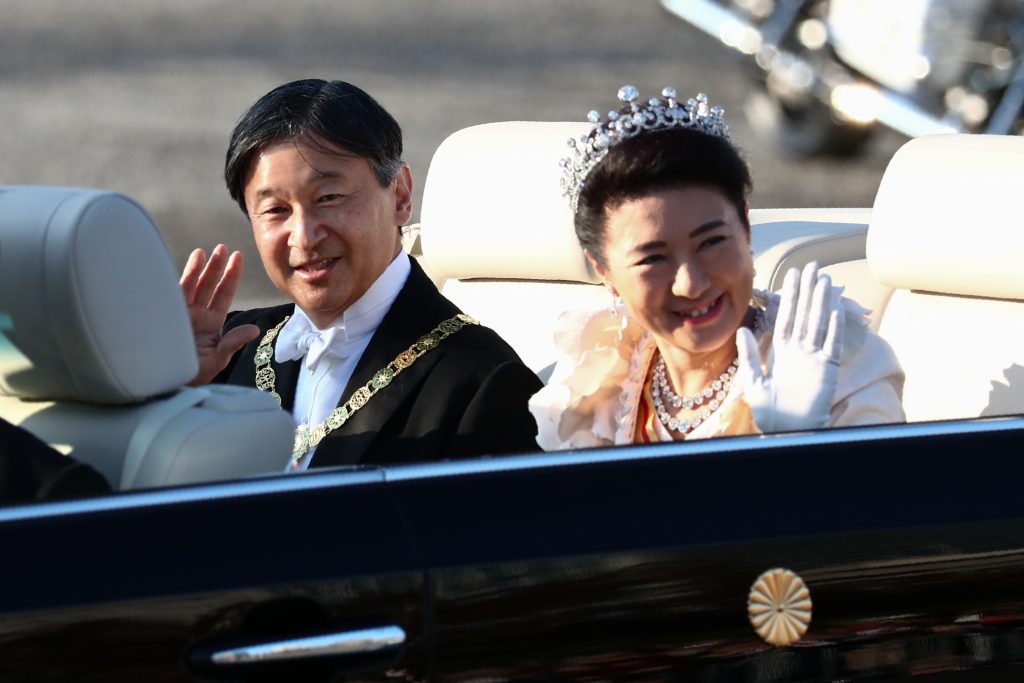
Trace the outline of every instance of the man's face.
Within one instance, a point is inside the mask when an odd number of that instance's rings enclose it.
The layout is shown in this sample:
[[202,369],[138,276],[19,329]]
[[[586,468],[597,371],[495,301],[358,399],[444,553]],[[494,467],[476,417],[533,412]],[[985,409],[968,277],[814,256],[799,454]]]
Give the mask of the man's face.
[[270,145],[260,154],[249,175],[243,191],[256,243],[265,269],[272,282],[295,303],[321,328],[335,320],[371,286],[400,250],[399,226],[409,221],[412,209],[412,178],[405,165],[388,187],[381,187],[367,159],[316,139],[314,148],[300,139],[288,139]]

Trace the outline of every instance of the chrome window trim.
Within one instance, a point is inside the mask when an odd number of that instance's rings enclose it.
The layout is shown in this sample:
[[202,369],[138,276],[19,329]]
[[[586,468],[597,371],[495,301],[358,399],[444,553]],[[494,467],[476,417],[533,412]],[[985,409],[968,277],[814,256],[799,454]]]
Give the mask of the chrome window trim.
[[[795,446],[845,444],[865,441],[902,439],[959,434],[986,433],[1024,429],[1024,416],[1007,416],[921,423],[907,423],[785,434],[772,434],[633,446],[624,446],[575,451],[563,451],[520,456],[399,466],[384,470],[385,479],[390,482],[506,471],[511,471],[592,463],[607,463],[620,461],[713,454],[732,452],[769,451]],[[680,446],[685,446],[686,452],[680,453]]]
[[60,502],[43,502],[0,508],[0,523],[139,508],[350,486],[590,464],[735,452],[770,451],[795,446],[842,444],[869,441],[1020,430],[1024,431],[1024,416],[999,417],[877,426],[787,434],[751,436],[638,446],[629,446],[488,458],[474,460],[402,465],[370,470],[326,470],[292,474],[270,475],[250,480],[237,480],[139,492],[125,491],[94,498]]
[[0,523],[87,513],[181,504],[192,502],[248,497],[274,493],[290,492],[385,482],[383,471],[378,470],[338,471],[327,470],[300,476],[293,474],[267,475],[251,480],[243,479],[207,484],[200,484],[136,492],[130,491],[115,492],[100,497],[69,501],[33,503],[0,509]]

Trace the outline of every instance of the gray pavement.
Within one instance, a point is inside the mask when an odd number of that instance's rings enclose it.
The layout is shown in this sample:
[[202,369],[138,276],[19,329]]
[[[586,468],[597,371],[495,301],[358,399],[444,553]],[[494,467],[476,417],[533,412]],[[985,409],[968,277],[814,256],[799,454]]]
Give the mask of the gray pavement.
[[243,110],[267,90],[285,81],[311,76],[349,80],[376,96],[404,126],[407,156],[420,189],[433,151],[449,133],[466,126],[497,120],[581,120],[590,109],[609,109],[618,86],[631,82],[646,96],[669,84],[686,94],[703,91],[727,110],[734,134],[755,172],[754,206],[870,206],[885,164],[902,140],[889,132],[876,137],[863,156],[855,160],[789,161],[778,157],[768,140],[757,139],[739,113],[748,87],[740,64],[725,48],[664,12],[655,0],[206,0],[0,0],[0,183],[89,185],[123,192],[139,200],[155,218],[180,267],[191,248],[225,242],[246,252],[249,265],[238,300],[242,305],[275,299],[276,292],[263,276],[245,219],[228,198],[220,176],[228,133]]

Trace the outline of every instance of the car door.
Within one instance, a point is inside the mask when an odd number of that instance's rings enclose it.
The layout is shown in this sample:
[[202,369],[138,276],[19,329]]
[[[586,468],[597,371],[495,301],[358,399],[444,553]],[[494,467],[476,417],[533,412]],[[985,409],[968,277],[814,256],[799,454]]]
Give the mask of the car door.
[[[353,471],[339,470],[0,510],[0,542],[5,558],[0,608],[0,680],[36,681],[339,680],[535,681],[858,680],[914,676],[917,681],[1018,680],[1024,655],[1024,506],[1019,495],[1024,418],[1008,418],[742,438]],[[789,569],[802,579],[813,603],[808,631],[788,647],[768,644],[753,630],[747,612],[749,590],[760,574],[775,567]]]
[[[1019,680],[1024,652],[1024,506],[1019,491],[1024,467],[1019,456],[1024,420],[1010,419],[835,430],[813,434],[739,438],[397,469],[386,473],[400,507],[419,512],[411,520],[427,569],[436,630],[436,679],[443,681],[514,680],[518,681],[847,680],[927,674],[938,680]],[[748,614],[748,596],[759,575],[776,567],[794,571],[811,593],[810,627],[800,640],[784,648],[767,643],[755,632]]]
[[360,680],[423,679],[426,669],[424,583],[405,522],[390,497],[381,472],[339,471],[165,490],[120,494],[89,500],[0,509],[0,546],[3,550],[3,580],[0,595],[0,681],[178,681],[229,678],[252,680],[327,680],[336,673],[357,675]]

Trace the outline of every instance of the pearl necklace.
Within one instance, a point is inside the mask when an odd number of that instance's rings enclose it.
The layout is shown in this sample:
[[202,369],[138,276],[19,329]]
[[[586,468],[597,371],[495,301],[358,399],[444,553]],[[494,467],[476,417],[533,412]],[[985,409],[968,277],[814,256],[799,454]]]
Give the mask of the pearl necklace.
[[[739,366],[739,358],[734,359],[725,372],[707,385],[704,389],[690,397],[679,397],[671,388],[668,380],[666,365],[663,357],[660,356],[653,370],[651,393],[658,419],[669,429],[685,434],[695,429],[706,420],[719,408],[731,389],[734,376]],[[695,409],[701,406],[707,401],[707,405],[701,408],[698,415],[688,419],[678,419],[669,415],[662,397],[675,408]]]

